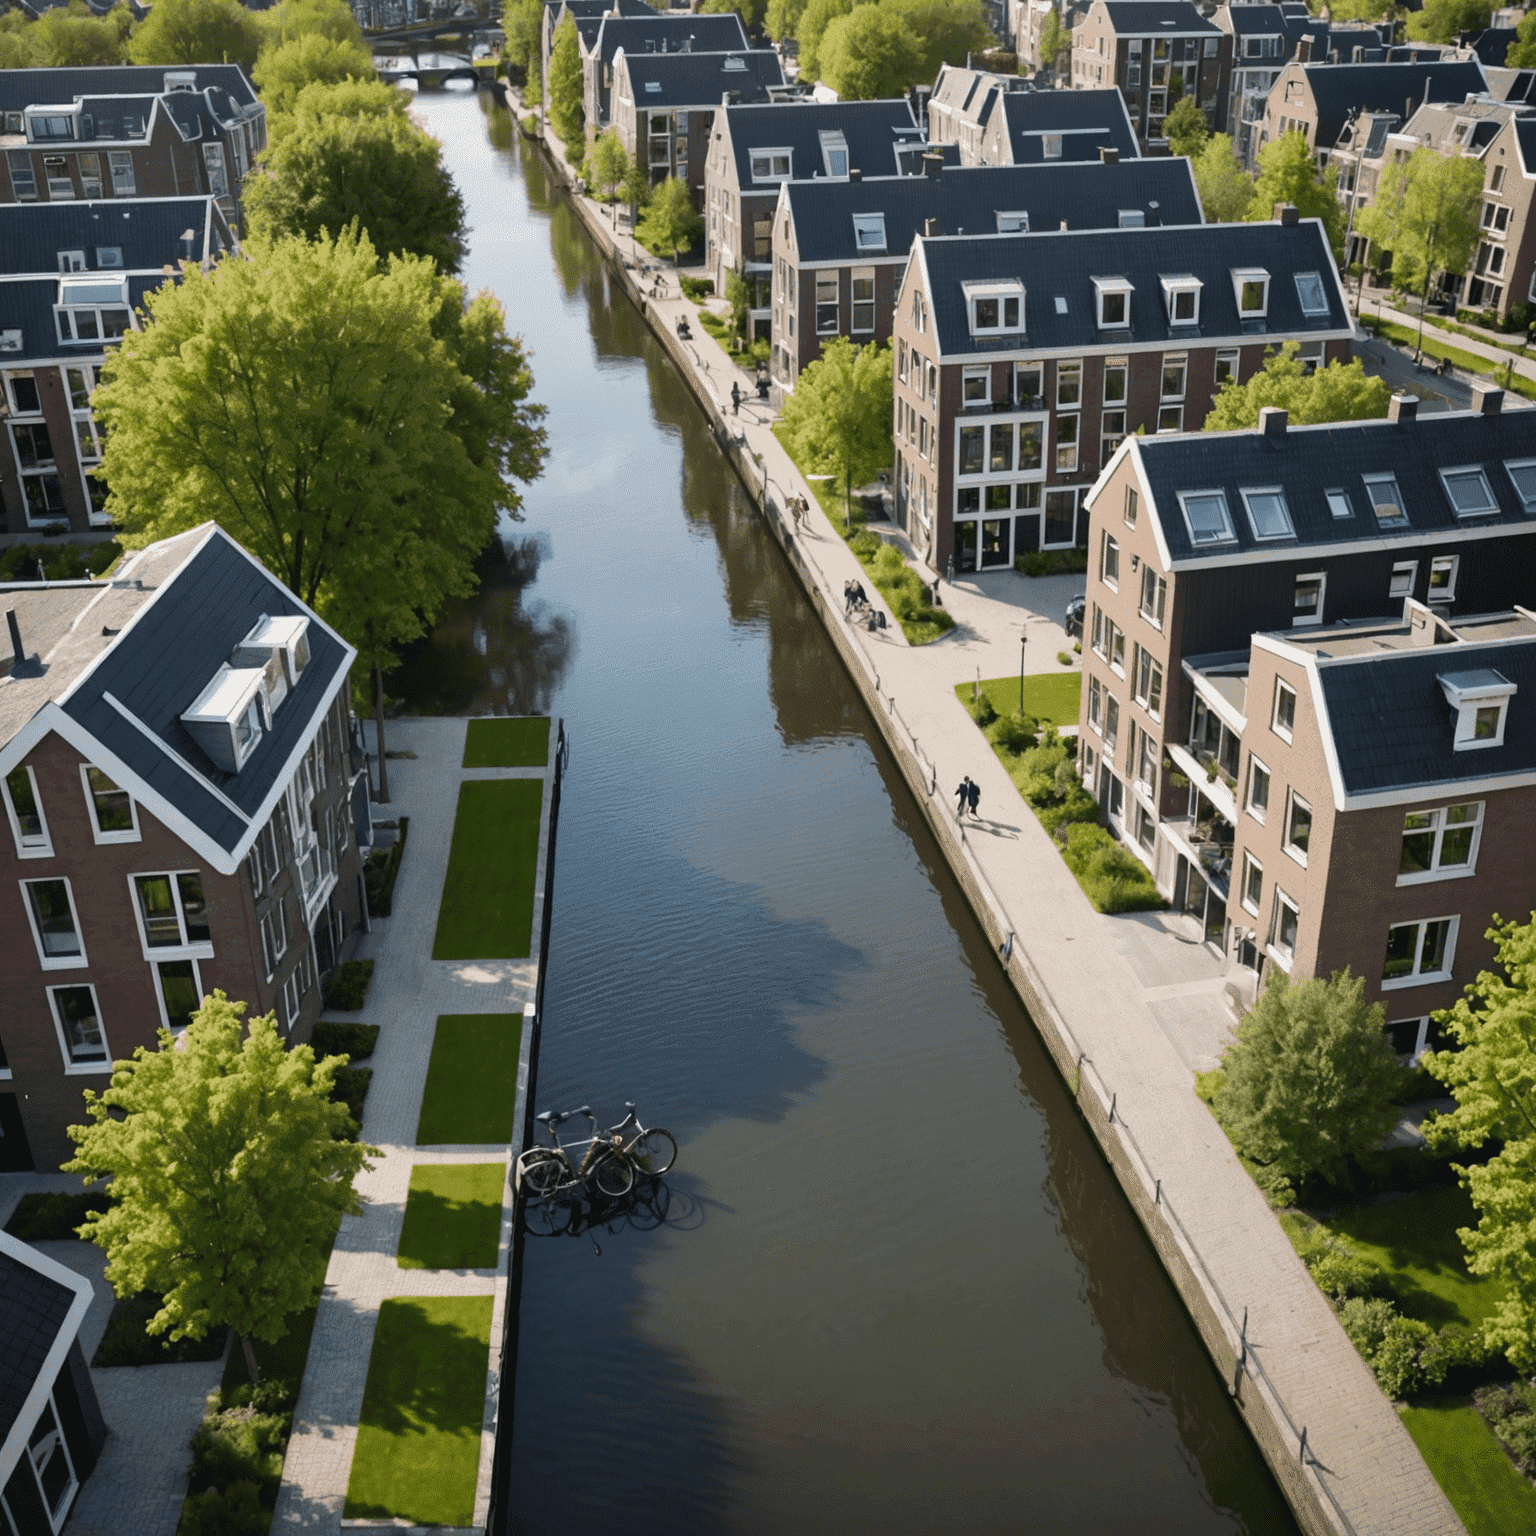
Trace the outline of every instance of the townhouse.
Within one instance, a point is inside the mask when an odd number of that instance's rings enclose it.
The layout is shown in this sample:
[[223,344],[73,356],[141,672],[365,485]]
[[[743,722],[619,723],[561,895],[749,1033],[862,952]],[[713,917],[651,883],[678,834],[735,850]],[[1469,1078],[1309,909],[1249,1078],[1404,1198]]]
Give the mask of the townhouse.
[[1485,178],[1478,247],[1467,277],[1463,300],[1467,307],[1489,310],[1502,322],[1515,307],[1536,302],[1536,222],[1531,214],[1536,195],[1536,114],[1508,116],[1482,152]]
[[579,45],[590,45],[604,17],[610,15],[629,17],[654,17],[657,13],[647,0],[544,0],[540,40],[541,44],[542,79],[549,78],[549,60],[555,34],[566,17],[570,15],[577,28]]
[[127,555],[108,579],[5,588],[11,653],[0,670],[0,996],[0,1141],[11,1164],[52,1168],[71,1153],[65,1127],[82,1118],[81,1090],[104,1088],[115,1060],[185,1025],[203,996],[217,988],[249,1004],[251,1018],[274,1010],[286,1039],[304,1042],[321,1008],[321,983],[363,912],[358,837],[371,837],[366,765],[354,746],[347,685],[355,652],[260,564],[211,523]]
[[1074,89],[1119,87],[1142,147],[1166,147],[1163,119],[1181,97],[1194,97],[1212,125],[1224,120],[1232,58],[1232,37],[1205,17],[1190,0],[1095,0],[1073,32],[1070,80]]
[[781,183],[818,177],[845,182],[854,173],[867,177],[922,174],[925,144],[907,99],[888,101],[821,103],[807,100],[724,106],[715,111],[705,169],[706,258],[718,293],[724,293],[729,272],[741,272],[750,288],[754,330],[768,331],[771,305],[772,223]]
[[1159,887],[1225,955],[1239,995],[1249,1000],[1270,965],[1299,978],[1351,967],[1386,1009],[1402,1052],[1422,1050],[1430,1012],[1450,1004],[1492,952],[1482,935],[1495,912],[1523,916],[1534,903],[1523,829],[1536,788],[1536,726],[1519,699],[1536,684],[1536,617],[1527,611],[1536,528],[1536,412],[1503,412],[1500,391],[1488,389],[1470,412],[1417,418],[1413,397],[1396,397],[1388,420],[1296,428],[1270,409],[1255,431],[1128,440],[1092,492],[1080,765],[1107,819],[1153,871]]
[[1118,159],[1135,159],[1141,151],[1119,89],[993,93],[983,105],[975,152],[961,146],[962,165],[1020,165],[1064,161],[1090,162],[1101,159],[1107,149]]
[[179,68],[140,66],[0,70],[0,203],[211,195],[231,222],[238,222],[241,181],[267,142],[266,111],[239,65],[201,64]]
[[782,186],[773,228],[774,271],[771,368],[783,386],[792,390],[801,370],[818,357],[825,342],[836,335],[883,344],[891,337],[898,290],[914,239],[921,234],[981,234],[1202,223],[1201,209],[1188,160],[1140,161],[960,168],[943,166],[930,155],[926,177],[787,182]]
[[937,148],[952,143],[958,147],[961,163],[977,163],[979,155],[981,110],[984,104],[1000,94],[1029,92],[1033,89],[1026,79],[945,62],[941,64],[925,103],[925,129],[930,140]]
[[231,226],[215,197],[198,197],[0,206],[0,412],[6,419],[0,438],[0,527],[13,534],[68,530],[77,533],[107,525],[106,488],[97,473],[105,440],[91,413],[90,398],[108,350],[126,330],[139,328],[137,312],[146,294],[184,261],[206,265],[235,246]]
[[1322,226],[1285,206],[1277,222],[918,238],[896,302],[894,407],[896,510],[914,545],[935,569],[959,572],[1009,567],[1022,552],[1085,544],[1089,520],[1081,499],[1119,447],[1138,433],[1176,433],[1200,427],[1222,382],[1247,380],[1272,349],[1294,339],[1314,365],[1348,358],[1351,330],[1343,293]]

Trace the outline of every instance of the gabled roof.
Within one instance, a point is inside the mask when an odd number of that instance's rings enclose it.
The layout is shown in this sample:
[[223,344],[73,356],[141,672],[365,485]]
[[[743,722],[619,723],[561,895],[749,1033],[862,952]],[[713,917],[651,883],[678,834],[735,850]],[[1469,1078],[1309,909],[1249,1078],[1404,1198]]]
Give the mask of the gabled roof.
[[[756,188],[751,172],[751,151],[771,148],[790,150],[792,176],[803,179],[825,174],[820,133],[841,131],[849,152],[849,165],[867,177],[901,173],[896,146],[921,147],[923,141],[907,99],[887,100],[822,103],[807,101],[761,104],[735,104],[724,108],[716,120],[716,131],[729,131],[738,185],[744,190]],[[777,181],[761,184],[762,189],[776,190]]]
[[[995,352],[1056,354],[1235,340],[1249,344],[1276,336],[1335,338],[1352,334],[1346,304],[1323,229],[1316,219],[1287,226],[1274,223],[1102,229],[1094,232],[917,239],[913,260],[922,262],[938,346],[943,355]],[[1020,282],[1025,290],[1024,336],[979,339],[971,336],[965,283]],[[1095,279],[1117,279],[1130,284],[1129,329],[1100,330]],[[1197,325],[1170,325],[1162,281],[1190,276],[1201,282]],[[1259,269],[1269,273],[1267,316],[1246,320],[1239,315],[1235,271]],[[1302,312],[1295,277],[1306,272],[1320,276],[1328,314],[1309,317]],[[1155,161],[1143,160],[1124,168],[1143,175]]]
[[987,97],[994,92],[1028,92],[1032,87],[1023,78],[947,63],[941,64],[929,100],[929,111],[938,106],[975,120],[979,120],[979,112]]
[[1434,147],[1441,155],[1483,150],[1496,136],[1503,124],[1519,112],[1519,108],[1502,102],[1479,100],[1457,104],[1433,102],[1422,104],[1397,132],[1420,146]]
[[[732,52],[651,54],[622,52],[622,68],[627,72],[636,109],[720,107],[726,92],[737,92],[744,101],[766,101],[768,88],[784,84],[782,66],[775,49],[746,49]],[[616,56],[615,69],[621,68]]]
[[[1203,216],[1188,159],[1167,157],[1107,164],[1070,164],[1063,162],[1020,166],[945,168],[939,176],[866,179],[857,183],[821,181],[787,183],[782,194],[793,221],[797,253],[801,264],[905,257],[928,218],[937,218],[946,234],[997,235],[999,213],[1025,213],[1032,231],[1058,231],[1064,219],[1072,230],[1105,230],[1118,227],[1122,211],[1136,211],[1152,222],[1200,224]],[[882,213],[887,241],[883,250],[861,249],[855,240],[854,216]]]
[[1097,161],[1101,147],[1117,147],[1123,160],[1139,156],[1139,146],[1118,88],[1090,90],[1054,90],[1000,95],[992,110],[1002,109],[1015,165],[1044,162],[1044,133],[1062,134],[1062,160]]
[[201,63],[189,66],[154,65],[150,66],[54,67],[0,70],[0,111],[19,111],[30,105],[63,105],[81,96],[157,96],[164,92],[166,74],[193,70],[199,92],[210,86],[218,86],[239,106],[258,106],[256,94],[242,67],[234,64]]
[[1522,173],[1527,177],[1536,176],[1536,118],[1518,118],[1512,125],[1520,156]]
[[728,50],[747,50],[750,46],[739,14],[653,14],[646,16],[602,16],[586,52],[610,63],[621,48],[628,56],[643,56],[652,51],[710,53]]
[[1403,112],[1406,103],[1461,101],[1469,94],[1481,93],[1488,87],[1480,64],[1468,61],[1441,61],[1425,63],[1300,64],[1317,109],[1316,145],[1325,149],[1334,145],[1349,115],[1356,110]]
[[1116,36],[1152,35],[1162,32],[1172,35],[1196,33],[1220,35],[1220,29],[1204,17],[1190,0],[1103,0]]
[[1517,29],[1513,27],[1494,28],[1490,27],[1471,40],[1469,45],[1481,63],[1489,66],[1504,67],[1508,49],[1517,39]]
[[[1439,413],[1400,424],[1381,420],[1294,427],[1277,436],[1254,431],[1169,434],[1127,440],[1156,518],[1160,543],[1170,566],[1292,558],[1299,552],[1486,537],[1490,528],[1536,534],[1536,517],[1528,513],[1504,464],[1536,456],[1536,410],[1518,409],[1493,414]],[[1177,493],[1219,489],[1224,492],[1235,538],[1228,543],[1195,546]],[[1295,538],[1260,542],[1244,512],[1240,488],[1277,485],[1283,488]],[[1482,465],[1499,512],[1485,516],[1458,518],[1438,472],[1441,468]],[[1363,476],[1394,475],[1407,521],[1384,524],[1374,514]],[[1329,490],[1344,490],[1350,498],[1351,516],[1335,517],[1326,501]]]

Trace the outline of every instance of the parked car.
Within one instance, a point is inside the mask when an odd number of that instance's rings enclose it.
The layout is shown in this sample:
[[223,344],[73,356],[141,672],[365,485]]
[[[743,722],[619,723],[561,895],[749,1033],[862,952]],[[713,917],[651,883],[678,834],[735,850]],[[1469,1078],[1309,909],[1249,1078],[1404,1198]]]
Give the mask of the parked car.
[[1076,596],[1070,600],[1066,609],[1063,622],[1068,638],[1082,638],[1086,604],[1085,596]]

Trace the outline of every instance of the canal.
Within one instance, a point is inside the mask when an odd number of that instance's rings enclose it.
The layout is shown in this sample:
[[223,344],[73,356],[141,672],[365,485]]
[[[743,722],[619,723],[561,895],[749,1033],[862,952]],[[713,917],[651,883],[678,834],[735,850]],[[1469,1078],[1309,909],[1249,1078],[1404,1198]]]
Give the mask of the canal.
[[546,1534],[591,1524],[649,1532],[1294,1532],[1295,1526],[1159,1264],[984,940],[809,605],[713,444],[701,413],[532,152],[488,102],[451,88],[418,100],[465,196],[473,230],[467,282],[494,289],[530,345],[552,453],[474,602],[456,609],[395,675],[392,689],[424,712],[550,711],[565,716],[573,746],[561,821],[537,1108],[620,1108],[629,1097],[682,1146],[666,1220],[526,1243],[510,1490],[513,1530]]

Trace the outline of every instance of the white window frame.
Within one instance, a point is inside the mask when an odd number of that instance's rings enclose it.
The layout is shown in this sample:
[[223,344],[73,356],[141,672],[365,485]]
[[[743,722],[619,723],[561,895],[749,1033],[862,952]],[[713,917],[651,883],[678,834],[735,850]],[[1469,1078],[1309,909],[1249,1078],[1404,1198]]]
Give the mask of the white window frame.
[[152,985],[155,995],[161,1026],[176,1037],[184,1033],[185,1026],[179,1028],[171,1026],[159,969],[160,962],[178,963],[187,962],[192,966],[193,987],[199,1006],[206,995],[202,986],[198,955],[182,952],[167,954],[162,951],[154,958],[149,961],[152,973]]
[[1119,591],[1119,544],[1115,536],[1104,530],[1101,534],[1101,545],[1099,565],[1099,578],[1102,584],[1114,591]]
[[[1239,891],[1240,906],[1251,915],[1257,917],[1262,910],[1263,868],[1262,864],[1252,856],[1251,852],[1244,850],[1241,883]],[[1258,874],[1260,886],[1259,896],[1250,903],[1249,894],[1251,875]]]
[[1295,957],[1294,944],[1289,952],[1279,947],[1277,942],[1281,925],[1279,909],[1283,906],[1289,909],[1296,919],[1296,931],[1299,939],[1300,903],[1276,884],[1274,888],[1270,932],[1266,942],[1266,952],[1271,959],[1289,974]]
[[[1210,546],[1236,542],[1236,532],[1224,490],[1218,487],[1198,490],[1181,491],[1177,494],[1192,546],[1198,549]],[[1188,508],[1189,500],[1215,498],[1219,503],[1226,531],[1211,537],[1202,537],[1195,532]]]
[[1315,828],[1316,820],[1313,805],[1292,788],[1287,791],[1284,821],[1282,829],[1282,851],[1304,869],[1308,863],[1308,850],[1293,842],[1292,831],[1295,809],[1299,806],[1309,819],[1308,844]]
[[95,765],[87,763],[80,763],[80,774],[94,841],[97,845],[121,844],[140,841],[142,836],[137,815],[137,803],[132,794],[118,786],[113,786],[128,797],[131,825],[130,829],[107,832],[101,829],[95,795],[89,776]]
[[[966,367],[962,369],[962,388],[961,405],[962,409],[977,405],[991,405],[991,382],[992,370],[990,365],[975,367]],[[982,385],[982,394],[978,397],[972,397],[968,392],[969,386],[979,380]]]
[[[1536,458],[1518,460],[1504,461],[1505,469],[1526,513],[1531,514],[1536,513]],[[1529,494],[1522,488],[1516,477],[1517,470],[1526,472],[1532,487]],[[1532,287],[1536,290],[1536,271],[1533,271]]]
[[[1310,318],[1327,317],[1330,312],[1327,290],[1320,272],[1311,271],[1294,273],[1294,282],[1302,314]],[[1308,302],[1302,285],[1309,280],[1317,285],[1317,292],[1320,297],[1320,307],[1308,307]]]
[[[1235,302],[1240,320],[1266,318],[1271,277],[1267,270],[1260,268],[1240,268],[1231,270]],[[1243,289],[1250,284],[1258,284],[1261,289],[1261,303],[1255,308],[1244,308]]]
[[266,966],[265,979],[270,983],[290,945],[286,919],[286,900],[280,896],[259,922],[263,957]]
[[[1367,492],[1369,506],[1380,525],[1394,527],[1407,524],[1406,506],[1394,473],[1389,472],[1361,476]],[[1376,501],[1375,488],[1390,489],[1393,499],[1392,503]],[[1395,505],[1397,516],[1383,518],[1379,509],[1387,505]]]
[[[133,871],[127,875],[130,898],[140,936],[143,956],[148,961],[159,959],[201,958],[210,959],[214,957],[214,948],[211,937],[211,922],[209,940],[189,942],[178,882],[180,875],[196,875],[201,883],[206,878],[201,868],[161,869]],[[150,945],[137,885],[138,879],[166,878],[170,884],[181,942],[177,945]],[[205,889],[204,898],[206,904],[208,895]]]
[[1389,598],[1413,598],[1416,588],[1417,568],[1418,562],[1414,560],[1395,562],[1392,567],[1391,578],[1389,586]]
[[[1162,276],[1161,283],[1169,326],[1194,326],[1199,324],[1202,282],[1193,275]],[[1188,294],[1193,296],[1193,314],[1189,319],[1177,318],[1176,313],[1177,297]]]
[[[1251,752],[1249,756],[1248,771],[1244,789],[1244,811],[1262,826],[1266,824],[1270,793],[1273,788],[1273,775],[1268,765]],[[1255,771],[1262,774],[1265,780],[1265,796],[1263,805],[1259,807],[1254,798],[1254,779]]]
[[[1222,349],[1215,354],[1214,377],[1215,386],[1219,391],[1228,381],[1237,385],[1241,362],[1241,349]],[[1228,372],[1225,380],[1222,375],[1224,367]]]
[[[1492,490],[1486,470],[1478,464],[1439,467],[1438,474],[1454,516],[1460,519],[1497,515],[1501,510]],[[1483,500],[1481,505],[1464,509],[1459,506],[1451,488],[1450,476],[1473,478],[1475,485],[1481,489]]]
[[[1131,301],[1134,291],[1132,284],[1126,279],[1118,277],[1100,278],[1095,276],[1092,280],[1095,288],[1097,324],[1099,329],[1129,330],[1131,325]],[[1105,306],[1106,298],[1119,296],[1123,301],[1121,318],[1117,320],[1106,319]]]
[[1029,215],[1027,211],[998,211],[996,215],[996,229],[998,234],[1030,233]]
[[[55,984],[46,987],[50,1016],[54,1025],[66,1076],[110,1075],[113,1070],[113,1058],[101,1015],[98,995],[94,984],[82,981]],[[97,1022],[101,1032],[105,1056],[102,1062],[73,1062],[54,995],[59,991],[77,987],[88,989],[91,994]]]
[[1405,923],[1389,924],[1388,942],[1392,932],[1399,928],[1413,927],[1418,929],[1418,937],[1415,944],[1414,963],[1416,968],[1422,959],[1425,932],[1431,923],[1448,922],[1442,970],[1430,973],[1421,972],[1416,969],[1405,976],[1394,978],[1383,977],[1380,981],[1381,991],[1396,991],[1418,986],[1439,984],[1453,980],[1455,952],[1459,934],[1459,915],[1443,914]]
[[1454,602],[1457,582],[1459,574],[1459,554],[1433,556],[1431,559],[1429,583],[1425,599],[1432,604],[1437,601],[1436,575],[1441,571],[1449,570],[1449,578],[1439,590],[1439,601]]
[[[22,902],[37,951],[40,967],[45,971],[56,971],[86,969],[89,964],[86,945],[70,878],[64,875],[51,876],[36,876],[20,880]],[[31,884],[56,882],[64,884],[76,935],[80,948],[77,956],[50,956],[46,954],[32,901],[25,887]]]
[[40,841],[24,842],[17,812],[12,802],[7,776],[0,778],[0,796],[3,800],[19,860],[28,860],[51,858],[54,852],[46,814],[34,771],[30,766],[18,765],[28,775],[41,829]]
[[295,965],[282,985],[282,992],[285,1029],[290,1032],[300,1017],[303,999],[308,989],[302,985],[301,975],[302,959]]
[[[888,251],[884,212],[867,214],[856,214],[852,216],[854,225],[855,247],[859,252]],[[919,332],[925,328],[918,323]]]
[[1294,580],[1297,586],[1304,582],[1316,582],[1318,587],[1316,609],[1313,615],[1303,615],[1293,610],[1292,627],[1315,627],[1324,624],[1327,577],[1327,571],[1298,572]]
[[1332,519],[1343,520],[1354,516],[1353,504],[1348,491],[1342,488],[1331,488],[1325,491],[1325,500]]
[[[748,150],[750,176],[753,183],[762,185],[777,184],[791,179],[792,161],[792,149],[786,145],[760,149],[754,148]],[[782,173],[773,168],[773,157],[783,157],[785,167]],[[760,159],[766,160],[769,169],[761,174],[758,170],[758,163]]]
[[[1277,677],[1272,701],[1271,728],[1272,732],[1288,743],[1292,742],[1294,733],[1294,723],[1297,700],[1297,693],[1294,687],[1283,678]],[[1280,716],[1280,701],[1282,693],[1290,695],[1292,726],[1282,724]]]
[[[1471,877],[1476,873],[1486,801],[1474,801],[1462,801],[1404,812],[1405,820],[1408,815],[1422,815],[1434,818],[1433,826],[1410,832],[1404,827],[1403,838],[1428,832],[1433,838],[1430,869],[1414,873],[1398,873],[1396,883],[1399,887],[1433,883]],[[1449,810],[1464,805],[1475,805],[1476,813],[1471,825],[1472,836],[1466,864],[1442,866],[1438,862],[1445,835],[1448,830],[1463,830],[1468,823],[1456,823],[1453,829],[1445,818]]]
[[[1282,486],[1239,487],[1239,491],[1255,540],[1261,542],[1281,541],[1296,538],[1294,524]],[[1285,524],[1284,532],[1264,532],[1255,513],[1252,498],[1261,496],[1274,498],[1278,501],[1280,512]]]
[[[1164,630],[1167,595],[1167,579],[1148,561],[1142,561],[1143,574],[1141,590],[1138,600],[1138,611],[1141,618],[1160,633]],[[1149,584],[1152,589],[1153,608],[1147,606]]]
[[[876,268],[872,266],[855,266],[850,269],[850,333],[856,335],[873,333],[876,327],[877,304],[875,296]],[[857,283],[867,280],[870,285],[870,298],[862,301],[857,295]],[[867,324],[859,324],[860,308],[868,309]]]
[[[1014,281],[969,283],[961,284],[966,298],[970,334],[990,335],[1023,334],[1025,330],[1025,304],[1026,292],[1022,284]],[[977,302],[994,299],[998,305],[998,324],[994,326],[980,326],[977,321],[976,310]],[[1011,326],[1006,323],[1006,302],[1016,298],[1018,306],[1017,324]]]

